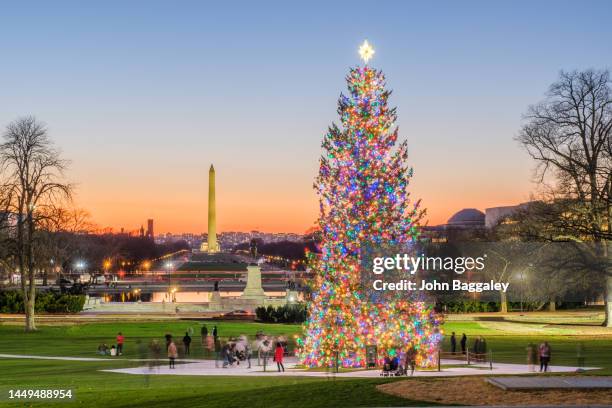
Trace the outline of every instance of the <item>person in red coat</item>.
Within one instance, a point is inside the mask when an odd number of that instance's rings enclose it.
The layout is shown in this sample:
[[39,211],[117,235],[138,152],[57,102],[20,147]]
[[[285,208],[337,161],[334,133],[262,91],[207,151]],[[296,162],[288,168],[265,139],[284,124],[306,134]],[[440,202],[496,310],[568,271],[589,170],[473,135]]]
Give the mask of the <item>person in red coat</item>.
[[119,332],[116,338],[117,346],[117,356],[122,355],[124,341],[124,337],[121,332]]
[[284,350],[280,342],[278,342],[276,346],[274,357],[274,361],[277,363],[277,367],[279,372],[280,372],[282,368],[283,373],[285,370],[283,364]]

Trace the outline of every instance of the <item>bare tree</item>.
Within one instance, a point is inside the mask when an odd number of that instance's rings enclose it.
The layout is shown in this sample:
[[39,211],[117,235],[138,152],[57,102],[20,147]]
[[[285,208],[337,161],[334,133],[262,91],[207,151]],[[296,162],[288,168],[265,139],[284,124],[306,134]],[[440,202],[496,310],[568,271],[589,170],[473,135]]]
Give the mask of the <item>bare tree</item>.
[[[612,181],[612,151],[610,137],[612,133],[612,95],[609,71],[586,71],[562,72],[558,81],[552,84],[544,101],[529,108],[526,118],[527,122],[517,139],[538,163],[536,174],[540,183],[544,186],[548,196],[547,201],[554,204],[555,211],[551,212],[545,223],[545,233],[550,240],[582,242],[592,242],[597,255],[603,259],[608,259],[608,244],[612,236],[612,208],[611,203]],[[612,326],[612,275],[608,267],[596,272],[606,281],[606,325]]]
[[36,246],[38,253],[38,258],[39,263],[38,268],[42,273],[43,285],[47,284],[48,277],[53,274],[62,270],[62,266],[68,263],[79,246],[79,241],[83,234],[91,233],[96,228],[91,219],[90,214],[86,210],[78,208],[54,207],[45,208],[45,214],[40,215],[39,233],[37,237]]
[[37,263],[35,245],[38,228],[45,218],[49,208],[55,207],[62,201],[71,198],[71,185],[62,182],[67,164],[60,156],[49,137],[45,126],[31,116],[16,119],[8,125],[4,134],[4,141],[0,146],[0,166],[4,178],[2,182],[6,197],[5,199],[7,212],[15,216],[14,232],[10,234],[12,238],[17,267],[21,275],[21,288],[23,292],[26,316],[25,331],[36,331],[35,316],[36,279],[35,272]]

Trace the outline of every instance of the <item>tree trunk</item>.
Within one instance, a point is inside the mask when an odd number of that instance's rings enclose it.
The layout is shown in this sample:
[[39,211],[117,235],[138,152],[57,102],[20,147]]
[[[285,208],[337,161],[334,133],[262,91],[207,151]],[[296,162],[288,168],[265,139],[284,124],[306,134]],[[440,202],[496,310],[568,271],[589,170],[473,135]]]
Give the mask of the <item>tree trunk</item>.
[[27,274],[29,278],[28,287],[28,292],[27,301],[25,305],[26,322],[25,331],[28,332],[36,331],[35,318],[35,306],[36,286],[35,271],[33,259],[33,245],[34,225],[31,210],[27,218],[28,223],[28,231],[26,245],[26,256]]
[[549,312],[555,312],[556,310],[556,300],[555,302],[554,300],[549,302],[548,307]]
[[508,305],[507,296],[505,292],[500,292],[500,312],[503,313],[507,313],[508,311]]
[[604,327],[612,327],[612,276],[606,276],[606,290],[604,295],[605,297],[604,301],[605,303],[605,314]]
[[[27,301],[25,305],[26,320],[25,325],[25,331],[28,332],[36,331],[37,330],[35,322],[35,295],[31,291]],[[35,289],[35,285],[31,287]]]

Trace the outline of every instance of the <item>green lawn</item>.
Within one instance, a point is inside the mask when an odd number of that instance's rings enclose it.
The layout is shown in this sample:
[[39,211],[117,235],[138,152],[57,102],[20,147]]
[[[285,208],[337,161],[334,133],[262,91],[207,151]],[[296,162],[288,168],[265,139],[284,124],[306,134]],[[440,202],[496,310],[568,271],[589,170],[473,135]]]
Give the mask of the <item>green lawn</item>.
[[[245,378],[241,377],[143,376],[99,372],[100,363],[20,360],[0,360],[0,369],[4,375],[0,376],[0,388],[5,396],[9,388],[43,388],[74,389],[76,398],[75,403],[61,406],[105,407],[127,407],[277,407],[382,406],[425,405],[377,392],[375,385],[394,380],[344,380],[285,377],[266,378],[258,377]],[[15,406],[19,405],[0,402],[0,406]],[[120,361],[110,363],[115,367],[122,365]],[[42,406],[43,404],[32,403],[27,406]]]
[[[288,372],[286,377],[254,377],[144,376],[100,372],[101,369],[142,365],[127,359],[143,357],[138,351],[137,341],[147,342],[156,338],[163,344],[163,335],[169,332],[180,339],[190,327],[194,332],[191,358],[208,357],[200,344],[199,330],[203,322],[184,320],[159,321],[90,322],[78,324],[63,321],[61,325],[40,324],[38,333],[25,334],[20,325],[0,324],[0,353],[63,356],[96,357],[96,347],[103,342],[112,345],[117,332],[121,331],[126,337],[125,352],[123,357],[97,362],[57,361],[0,358],[0,391],[4,396],[8,387],[21,387],[70,388],[76,391],[76,405],[90,407],[146,407],[150,406],[229,407],[280,407],[295,406],[298,400],[300,407],[395,406],[423,405],[415,401],[410,401],[379,393],[374,386],[396,379],[337,379],[293,377]],[[514,321],[487,317],[465,321],[450,318],[444,326],[445,338],[443,346],[448,349],[448,338],[453,330],[459,336],[466,332],[471,342],[478,336],[484,336],[496,362],[526,363],[525,348],[529,342],[549,341],[553,351],[553,364],[576,365],[576,348],[580,341],[585,345],[586,364],[605,368],[595,374],[612,374],[612,332],[592,325],[590,329],[581,319],[551,323],[542,316],[529,320],[523,316]],[[299,325],[266,324],[235,322],[205,322],[210,330],[216,324],[222,338],[244,334],[252,336],[259,330],[272,335],[285,335],[291,338],[302,330]],[[0,406],[9,405],[0,398]],[[43,406],[33,402],[32,406]]]
[[[98,370],[143,365],[126,359],[139,357],[137,339],[147,342],[155,338],[163,342],[163,335],[169,332],[180,339],[190,327],[195,331],[191,357],[207,357],[200,344],[199,330],[201,323],[193,321],[175,321],[148,322],[90,323],[75,325],[40,325],[37,333],[24,334],[22,326],[0,325],[0,353],[60,356],[100,357],[94,352],[100,342],[113,343],[116,332],[121,331],[126,336],[125,351],[123,358],[109,358],[102,362],[57,361],[0,358],[0,372],[11,375],[0,375],[0,392],[5,396],[10,388],[70,388],[75,390],[77,405],[89,407],[207,407],[293,407],[298,400],[300,407],[351,406],[385,406],[424,405],[378,392],[374,386],[394,379],[365,380],[317,379],[291,376],[270,378],[262,378],[179,376],[143,376],[107,373]],[[210,331],[215,323],[222,338],[241,334],[254,335],[260,330],[268,334],[292,336],[301,330],[300,325],[285,325],[232,322],[206,323]],[[4,401],[0,397],[0,406],[13,406]],[[31,403],[36,406],[42,403]]]
[[[11,354],[33,354],[38,355],[61,356],[94,357],[99,344],[104,343],[111,345],[115,343],[115,337],[119,331],[125,336],[124,357],[129,358],[140,358],[136,341],[140,340],[147,344],[153,339],[157,339],[163,344],[165,334],[172,334],[180,345],[184,335],[190,328],[194,331],[193,337],[191,358],[200,358],[209,357],[204,351],[201,345],[200,329],[203,323],[197,321],[177,320],[178,321],[142,322],[120,322],[90,323],[58,326],[48,325],[39,326],[39,331],[25,335],[21,326],[13,325],[0,325],[0,353]],[[301,325],[248,323],[231,321],[229,322],[205,322],[210,334],[214,325],[218,327],[218,333],[222,340],[232,336],[237,336],[244,334],[252,337],[259,331],[272,335],[285,335],[293,342],[293,335],[300,333]]]

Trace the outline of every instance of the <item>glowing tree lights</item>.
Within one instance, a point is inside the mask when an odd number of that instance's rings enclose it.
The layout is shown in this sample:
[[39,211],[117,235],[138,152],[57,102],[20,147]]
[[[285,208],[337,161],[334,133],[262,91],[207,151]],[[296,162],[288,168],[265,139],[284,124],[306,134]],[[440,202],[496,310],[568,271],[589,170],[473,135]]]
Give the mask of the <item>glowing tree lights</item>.
[[[438,331],[439,320],[431,308],[423,302],[399,296],[386,297],[381,303],[368,300],[360,279],[363,245],[388,245],[400,247],[416,242],[418,235],[418,222],[423,213],[418,202],[411,205],[407,188],[413,172],[407,164],[407,145],[405,141],[397,145],[398,132],[394,125],[396,118],[395,108],[388,108],[389,91],[385,89],[384,74],[366,65],[351,69],[347,79],[349,94],[340,97],[338,110],[342,127],[332,124],[322,143],[325,153],[321,159],[319,173],[315,184],[320,200],[319,224],[322,232],[321,254],[311,255],[311,267],[316,274],[306,327],[305,338],[298,341],[300,358],[305,365],[323,367],[338,364],[347,367],[365,365],[366,345],[377,345],[379,362],[385,356],[394,356],[411,348],[415,349],[418,365],[431,365],[440,335]],[[365,41],[359,51],[366,64],[375,52]]]

